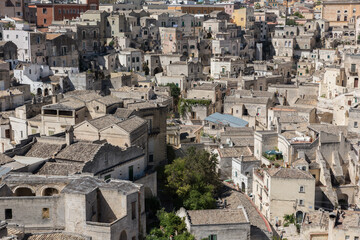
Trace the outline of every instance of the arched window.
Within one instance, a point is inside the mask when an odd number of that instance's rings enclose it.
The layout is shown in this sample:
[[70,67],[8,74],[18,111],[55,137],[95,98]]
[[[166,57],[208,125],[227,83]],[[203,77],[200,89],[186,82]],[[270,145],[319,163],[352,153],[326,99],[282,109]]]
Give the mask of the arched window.
[[86,37],[86,33],[83,29],[82,34],[82,38],[85,39]]
[[27,187],[20,187],[16,189],[14,193],[16,197],[17,196],[35,196],[35,195],[31,189]]
[[58,195],[59,193],[59,191],[55,188],[49,187],[45,189],[44,189],[42,193],[42,196],[51,196]]
[[93,36],[95,40],[97,37],[97,31],[93,31]]
[[125,230],[124,229],[121,233],[120,238],[120,240],[127,240],[127,235]]

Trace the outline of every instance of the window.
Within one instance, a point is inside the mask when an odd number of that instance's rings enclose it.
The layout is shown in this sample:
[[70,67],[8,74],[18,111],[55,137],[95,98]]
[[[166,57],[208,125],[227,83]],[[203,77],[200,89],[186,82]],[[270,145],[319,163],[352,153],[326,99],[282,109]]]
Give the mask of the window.
[[153,162],[153,154],[149,154],[149,162]]
[[66,55],[67,53],[67,48],[68,47],[64,46],[62,48],[62,55]]
[[236,170],[235,173],[235,177],[239,176],[238,175]]
[[131,205],[131,211],[132,219],[136,219],[136,202],[132,202]]
[[84,31],[82,31],[82,38],[85,39],[86,37],[86,32]]
[[217,240],[217,235],[213,234],[209,235],[209,238],[207,239],[212,240]]
[[47,13],[47,9],[45,8],[42,9],[43,14],[46,14]]
[[139,57],[136,57],[136,62],[139,62]]
[[304,186],[300,186],[299,192],[302,193],[306,192],[304,190]]
[[354,123],[354,128],[358,128],[358,122],[356,120]]
[[12,217],[12,209],[5,209],[5,220],[12,219],[13,215]]
[[304,205],[304,200],[300,199],[299,201],[299,205],[302,206]]
[[349,234],[348,236],[347,234],[345,237],[345,240],[349,240],[350,238]]
[[349,70],[353,73],[357,72],[356,71],[356,64],[351,64],[351,69]]
[[59,14],[61,14],[61,9],[59,9]]
[[359,237],[355,236],[357,237],[354,237],[354,240],[359,240]]
[[105,181],[111,178],[111,174],[104,176],[104,179]]
[[45,219],[49,219],[50,217],[50,215],[49,208],[43,208],[42,211],[42,218]]
[[339,14],[337,17],[337,21],[340,21],[341,17]]
[[95,30],[93,33],[93,36],[96,40],[97,36],[97,32]]
[[54,135],[55,131],[54,129],[50,129],[49,128],[48,133],[49,136]]

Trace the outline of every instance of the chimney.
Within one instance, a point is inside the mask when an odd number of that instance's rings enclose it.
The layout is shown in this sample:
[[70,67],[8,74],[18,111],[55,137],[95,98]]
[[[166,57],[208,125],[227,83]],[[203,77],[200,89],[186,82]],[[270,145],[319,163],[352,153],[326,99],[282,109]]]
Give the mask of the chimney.
[[66,145],[69,146],[73,143],[74,138],[73,127],[71,126],[67,126],[65,131]]
[[56,104],[58,101],[57,95],[52,95],[52,104]]
[[276,120],[277,124],[277,133],[280,134],[281,134],[281,128],[280,117],[277,117],[277,122]]

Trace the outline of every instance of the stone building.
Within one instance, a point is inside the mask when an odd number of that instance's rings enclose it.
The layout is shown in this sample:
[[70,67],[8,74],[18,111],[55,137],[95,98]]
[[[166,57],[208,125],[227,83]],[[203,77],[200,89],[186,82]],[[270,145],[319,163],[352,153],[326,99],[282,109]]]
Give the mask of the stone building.
[[148,132],[147,121],[137,116],[132,116],[126,119],[122,119],[115,117],[112,115],[105,115],[105,116],[97,118],[90,120],[86,120],[78,125],[74,126],[74,134],[75,138],[81,140],[94,141],[105,140],[109,143],[116,146],[123,147],[139,146],[146,150],[147,150],[147,144]]
[[325,1],[322,5],[322,19],[326,20],[329,22],[329,26],[331,27],[340,26],[348,26],[349,23],[354,23],[360,11],[360,3],[356,1],[349,0],[345,1],[339,1],[334,0],[330,1]]
[[211,239],[226,240],[245,239],[250,240],[250,224],[248,216],[244,208],[240,207],[237,209],[224,209],[202,210],[192,210],[192,211],[181,208],[177,213],[178,216],[185,219],[186,226],[188,231],[198,239],[202,239],[206,238]]
[[26,233],[47,232],[63,232],[80,234],[96,240],[129,239],[137,239],[145,233],[145,212],[144,189],[142,185],[132,183],[128,181],[116,180],[112,180],[107,183],[101,180],[95,178],[78,176],[68,177],[59,176],[53,177],[42,175],[18,175],[7,175],[2,181],[0,204],[1,211],[1,218],[6,220],[9,223],[24,225]]
[[127,105],[127,109],[135,111],[133,114],[147,121],[148,131],[148,165],[152,166],[156,166],[167,161],[166,143],[166,120],[167,116],[168,108],[159,104],[150,102],[144,102],[142,103],[133,103]]
[[17,45],[10,41],[0,41],[0,60],[7,62],[11,65],[10,69],[13,69],[17,60],[17,49],[18,51]]
[[263,169],[254,169],[253,190],[254,202],[262,214],[273,224],[283,225],[283,218],[285,214],[294,214],[296,217],[296,221],[300,223],[303,221],[304,214],[315,210],[315,180],[310,173],[298,169],[286,168],[268,168]]
[[51,67],[55,67],[70,68],[68,67],[78,68],[79,65],[78,60],[79,57],[76,42],[76,40],[64,34],[59,34],[47,33],[46,36],[46,60],[47,64]]

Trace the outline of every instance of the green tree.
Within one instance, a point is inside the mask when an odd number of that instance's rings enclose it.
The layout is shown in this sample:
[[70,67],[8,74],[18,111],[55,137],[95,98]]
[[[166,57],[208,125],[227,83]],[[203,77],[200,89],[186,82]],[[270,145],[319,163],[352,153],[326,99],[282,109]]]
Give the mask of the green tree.
[[174,98],[179,98],[179,96],[181,92],[180,88],[175,84],[173,83],[169,83],[165,86],[169,86],[170,87],[171,95]]
[[294,214],[285,214],[284,217],[284,226],[286,227],[290,225],[291,224],[295,224],[296,220],[295,222],[295,218]]
[[286,21],[286,25],[289,25],[294,26],[298,25],[296,21],[293,19],[289,19]]
[[[181,93],[181,92],[180,88],[175,84],[173,83],[169,83],[165,86],[169,86],[170,88],[171,96],[173,97],[174,105],[175,106],[177,106],[178,105],[179,97]],[[175,107],[174,109],[176,109]]]
[[186,226],[184,220],[177,216],[175,213],[172,212],[168,213],[163,209],[158,211],[157,216],[159,220],[160,224],[159,222],[160,227],[152,229],[148,235],[147,234],[146,240],[168,240],[172,235],[174,240],[194,240],[195,238],[187,231]]
[[304,16],[299,12],[295,12],[293,15],[298,17],[299,18],[304,18]]
[[165,174],[167,178],[167,186],[171,194],[173,194],[179,201],[179,205],[191,210],[202,209],[210,209],[215,207],[215,200],[214,196],[220,184],[218,173],[216,171],[217,160],[216,156],[204,150],[197,150],[193,147],[188,149],[187,153],[185,157],[176,159],[170,164],[165,167]]

